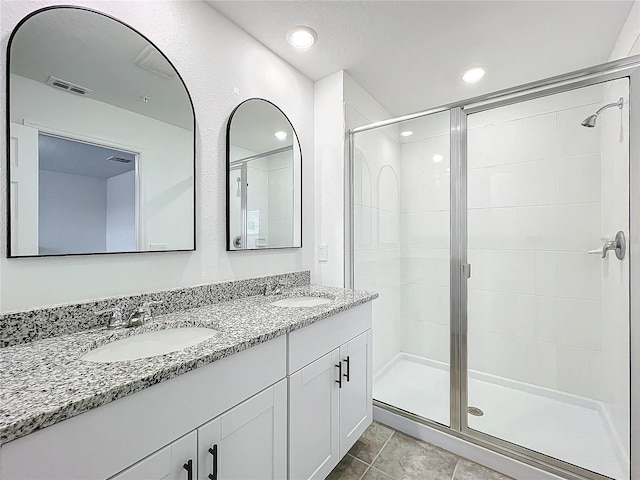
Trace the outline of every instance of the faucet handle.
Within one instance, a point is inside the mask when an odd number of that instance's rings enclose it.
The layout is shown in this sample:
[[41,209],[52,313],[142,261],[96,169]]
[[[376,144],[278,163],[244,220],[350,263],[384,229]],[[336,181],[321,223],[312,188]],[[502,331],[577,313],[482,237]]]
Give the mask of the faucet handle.
[[122,310],[125,306],[124,304],[122,305],[117,305],[113,307],[101,310],[94,311],[93,313],[99,316],[108,313],[112,313],[110,321],[107,327],[110,328],[116,328],[126,326],[126,323],[123,319],[123,315]]
[[151,306],[156,305],[158,305],[164,303],[163,301],[146,301],[140,306],[138,310],[143,312],[147,314],[150,317],[152,317]]
[[272,282],[274,283],[266,283],[264,286],[264,295],[279,295],[283,293],[283,291],[284,285],[280,283],[276,282]]

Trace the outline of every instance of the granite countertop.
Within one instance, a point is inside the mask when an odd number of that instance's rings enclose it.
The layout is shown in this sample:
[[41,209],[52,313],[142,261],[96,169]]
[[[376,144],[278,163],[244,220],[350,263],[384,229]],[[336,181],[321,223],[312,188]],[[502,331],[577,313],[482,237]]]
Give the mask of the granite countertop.
[[[156,317],[142,326],[120,330],[94,329],[0,349],[0,445],[163,381],[305,326],[376,298],[376,293],[310,285],[287,289],[280,295],[247,297]],[[79,360],[88,351],[115,340],[148,331],[189,326],[209,327],[219,331],[217,335],[196,345],[169,354],[135,360],[110,363],[96,363]],[[270,305],[278,299],[297,295],[309,295],[333,298],[332,302],[321,306],[290,308]]]

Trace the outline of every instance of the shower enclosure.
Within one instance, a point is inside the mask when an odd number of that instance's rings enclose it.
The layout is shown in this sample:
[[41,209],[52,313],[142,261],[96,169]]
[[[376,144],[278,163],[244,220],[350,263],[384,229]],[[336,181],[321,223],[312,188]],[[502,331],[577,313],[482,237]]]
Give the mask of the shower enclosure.
[[378,407],[569,478],[638,478],[633,456],[631,407],[632,389],[630,365],[638,365],[637,320],[630,314],[636,298],[631,294],[638,232],[635,218],[639,212],[633,178],[637,172],[638,139],[628,134],[638,132],[638,57],[632,58],[412,115],[350,130],[350,213],[347,252],[352,252],[348,281],[353,288],[376,290],[381,295],[374,305],[374,399]]

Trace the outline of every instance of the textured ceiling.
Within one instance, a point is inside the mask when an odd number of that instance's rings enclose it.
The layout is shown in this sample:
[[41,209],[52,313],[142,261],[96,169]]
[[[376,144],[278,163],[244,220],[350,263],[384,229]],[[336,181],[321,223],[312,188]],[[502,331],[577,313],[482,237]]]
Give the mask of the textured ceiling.
[[[628,1],[325,1],[229,1],[207,0],[209,4],[315,82],[341,69],[345,70],[394,116],[401,115],[606,62],[633,3]],[[302,24],[312,26],[318,33],[318,42],[309,52],[296,51],[286,43],[285,34],[291,27]],[[484,66],[488,74],[478,85],[468,86],[460,78],[464,70],[474,66]]]

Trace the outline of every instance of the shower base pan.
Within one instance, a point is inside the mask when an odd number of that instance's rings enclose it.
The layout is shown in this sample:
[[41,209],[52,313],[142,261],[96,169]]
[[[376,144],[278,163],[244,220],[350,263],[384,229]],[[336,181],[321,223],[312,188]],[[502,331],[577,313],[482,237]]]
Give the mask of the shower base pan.
[[[469,406],[482,410],[482,416],[468,415],[469,427],[484,433],[616,479],[628,478],[628,462],[616,437],[601,403],[590,399],[474,371],[469,371]],[[374,377],[374,399],[444,425],[449,425],[449,369],[447,364],[404,353],[400,353]]]

